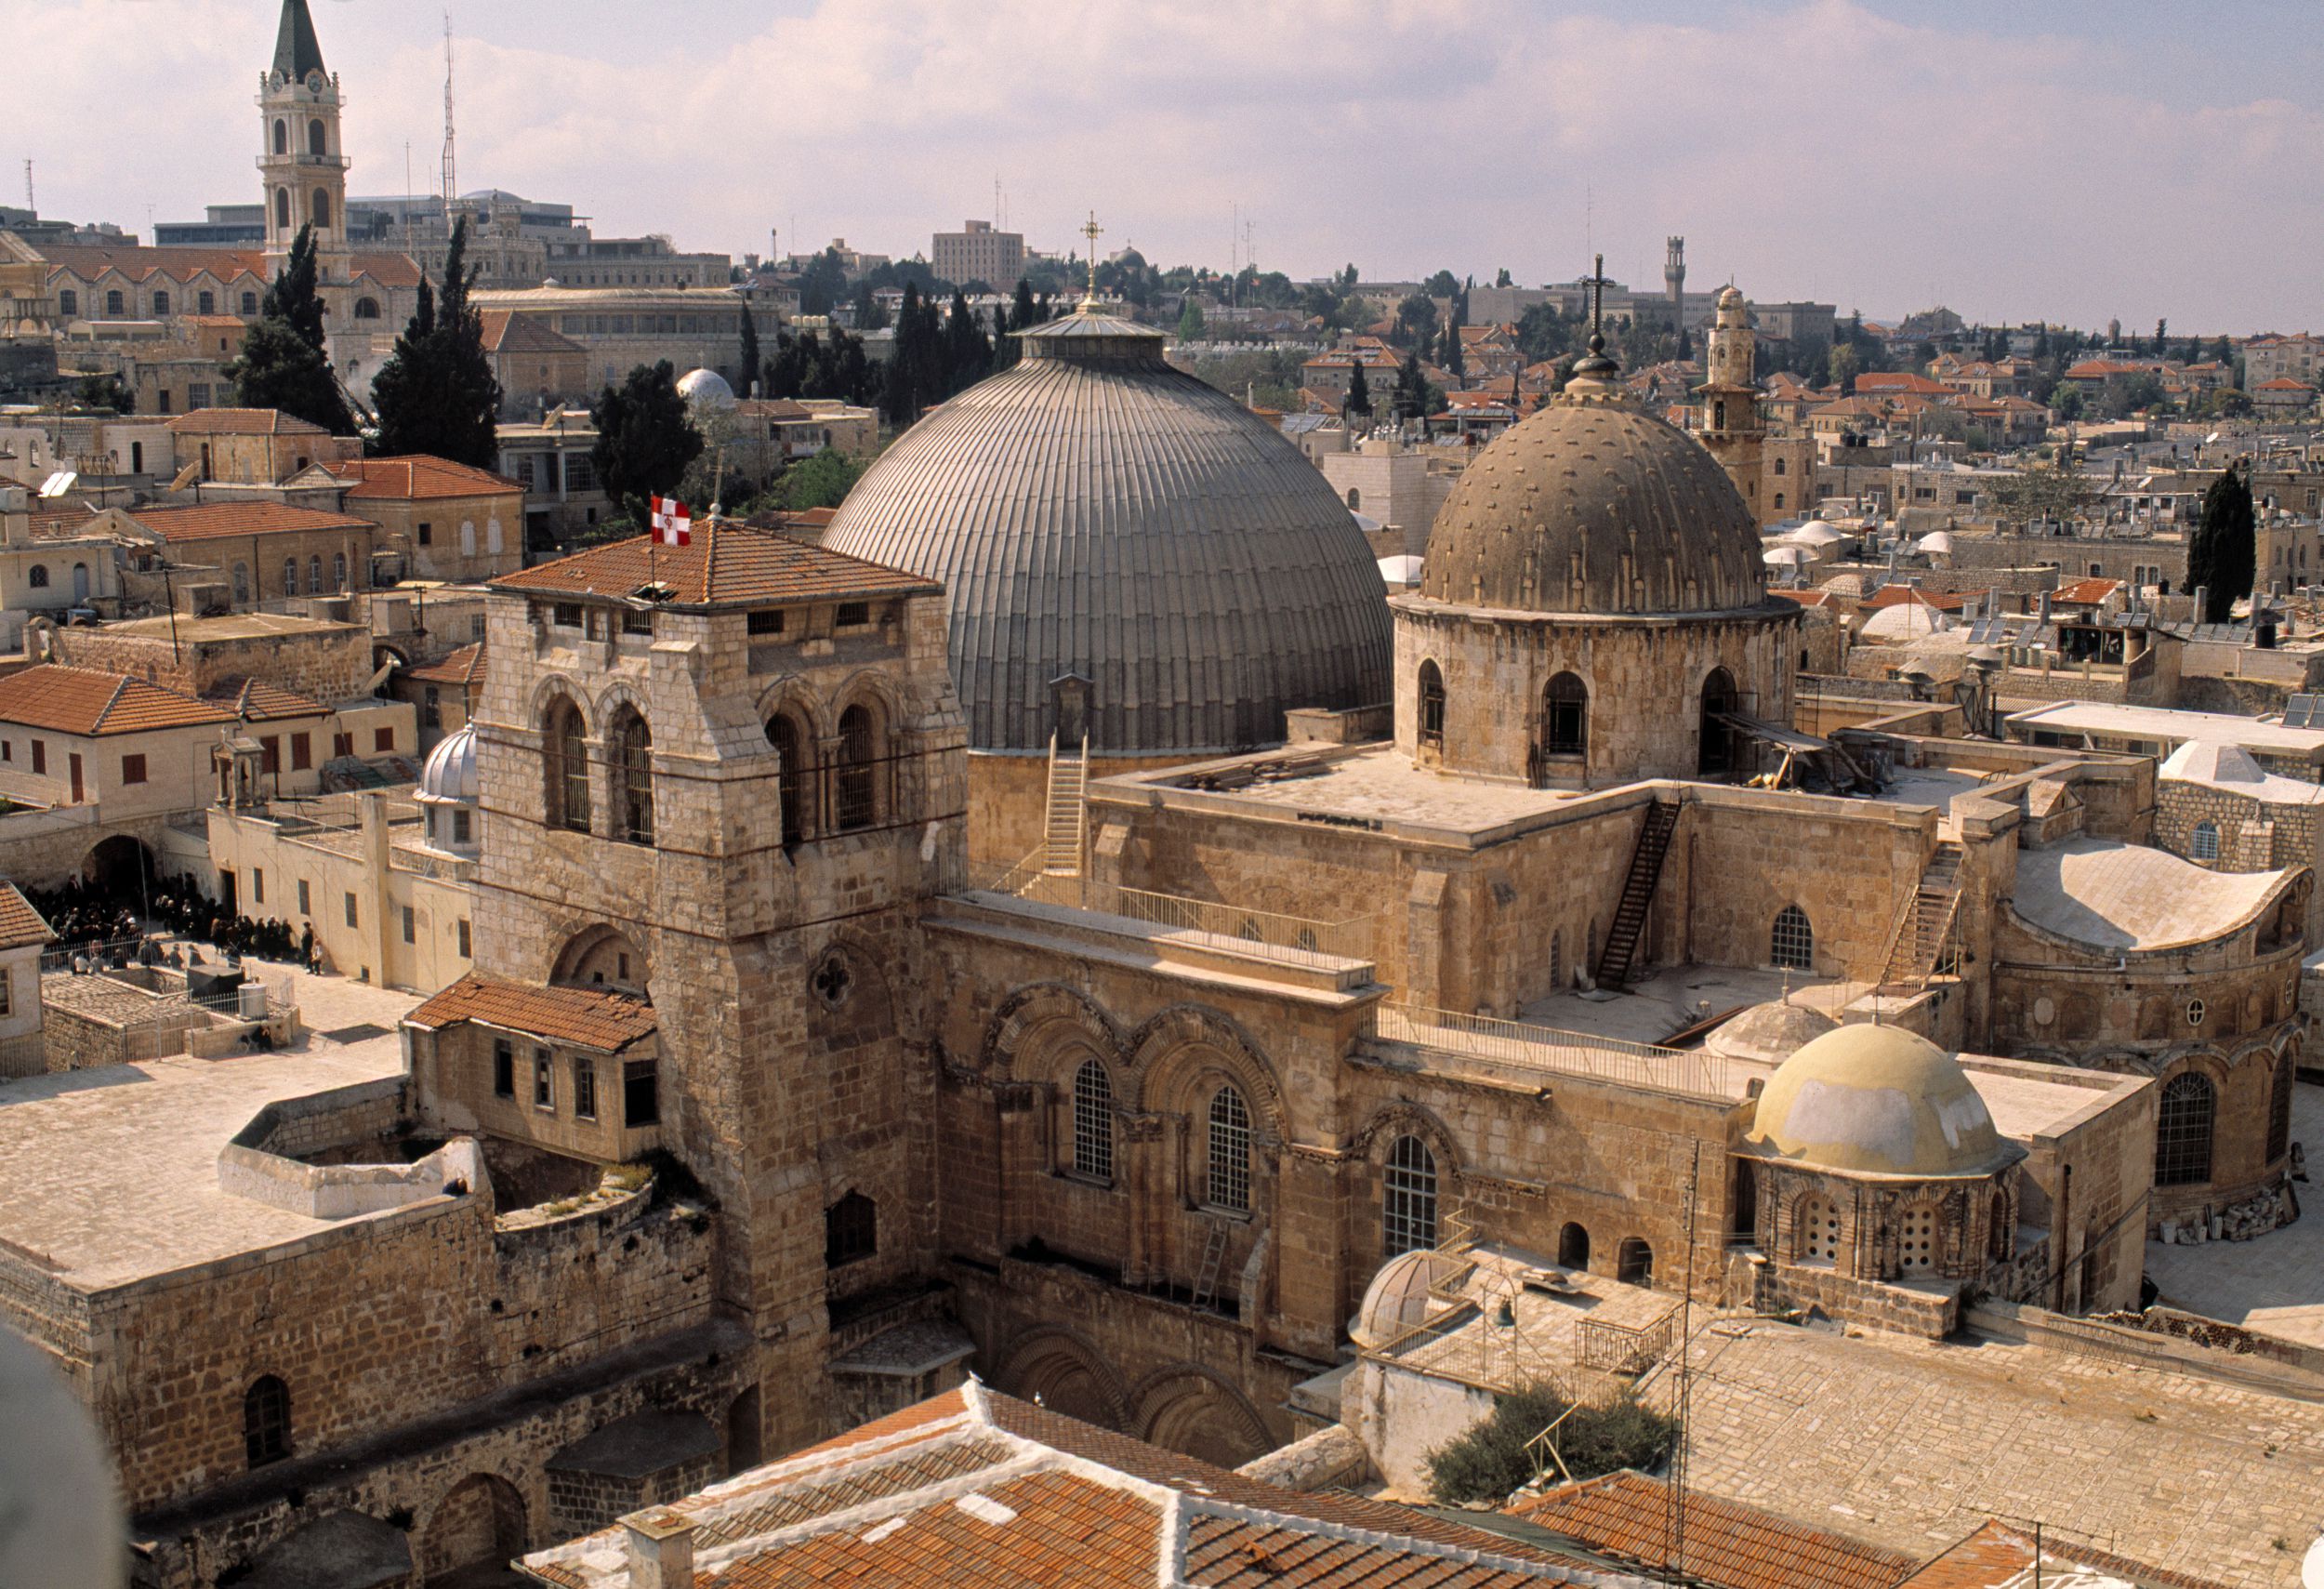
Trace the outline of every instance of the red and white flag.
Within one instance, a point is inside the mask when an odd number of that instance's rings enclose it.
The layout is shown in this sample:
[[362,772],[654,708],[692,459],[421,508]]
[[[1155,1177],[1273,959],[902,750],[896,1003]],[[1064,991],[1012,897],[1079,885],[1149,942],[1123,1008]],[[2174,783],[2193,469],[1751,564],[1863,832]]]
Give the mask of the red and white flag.
[[662,544],[674,547],[685,547],[691,543],[691,510],[678,499],[655,496],[652,499],[652,530],[656,539]]

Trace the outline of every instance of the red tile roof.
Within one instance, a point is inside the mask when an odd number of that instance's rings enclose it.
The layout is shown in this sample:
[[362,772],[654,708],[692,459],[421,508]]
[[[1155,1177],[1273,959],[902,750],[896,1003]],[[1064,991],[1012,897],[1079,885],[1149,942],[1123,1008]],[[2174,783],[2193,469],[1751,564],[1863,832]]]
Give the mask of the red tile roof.
[[1855,377],[1855,389],[1859,393],[1909,393],[1926,395],[1941,395],[1950,391],[1943,383],[1910,372],[1866,372]]
[[0,881],[0,950],[52,942],[55,935],[48,924],[11,881]]
[[[1728,1589],[1888,1589],[1913,1569],[1915,1558],[1795,1524],[1773,1514],[1689,1490],[1684,1508],[1687,1580]],[[1509,1513],[1600,1553],[1651,1569],[1668,1567],[1664,1528],[1669,1516],[1670,1486],[1641,1474],[1623,1472],[1565,1485],[1509,1508]]]
[[595,987],[544,987],[488,978],[470,973],[409,1012],[406,1023],[430,1031],[471,1021],[605,1052],[617,1052],[654,1034],[657,1028],[654,1007],[633,996]]
[[[2022,1589],[2034,1581],[2035,1551],[2033,1539],[2013,1528],[1988,1519],[1968,1537],[1897,1583],[1896,1589]],[[2147,1566],[2103,1551],[2053,1539],[2042,1542],[2040,1581],[2071,1583],[2125,1579],[2143,1589],[2224,1589],[2218,1582]]]
[[248,501],[209,504],[180,508],[149,508],[127,510],[133,521],[169,543],[244,536],[335,530],[372,531],[376,526],[360,518],[271,501]]
[[940,593],[942,586],[918,576],[816,547],[779,534],[724,520],[707,523],[698,521],[687,547],[656,546],[646,536],[610,544],[490,580],[492,588],[531,593],[628,597],[652,577],[674,590],[673,602],[693,605],[726,605]]
[[[248,276],[263,286],[272,271],[264,250],[174,246],[41,245],[37,251],[49,264],[51,280],[61,273],[91,281],[112,271],[139,283],[156,276],[184,283],[205,272],[224,281]],[[350,281],[368,279],[383,286],[416,288],[422,277],[418,266],[408,255],[366,251],[350,256]]]
[[255,722],[329,716],[331,708],[324,704],[268,682],[253,678],[224,680],[206,698],[242,720]]
[[0,721],[83,737],[231,722],[234,714],[213,703],[122,673],[52,664],[37,666],[0,678]]
[[1893,584],[1881,587],[1875,593],[1863,599],[1861,605],[1868,609],[1876,610],[1914,602],[1946,612],[1962,612],[1969,598],[1965,593],[1924,591],[1908,586]]
[[390,499],[396,500],[446,498],[514,494],[523,490],[518,482],[494,472],[425,454],[398,457],[325,460],[322,467],[340,478],[353,483],[346,496],[349,500]]
[[167,421],[167,428],[174,433],[214,434],[288,434],[319,435],[329,434],[324,428],[272,408],[218,407],[199,409]]
[[2101,603],[2123,587],[2121,580],[2097,577],[2088,577],[2058,588],[2053,593],[2053,602],[2062,603],[2095,605]]
[[486,642],[475,642],[457,649],[437,661],[407,669],[404,675],[408,679],[428,683],[469,685],[482,682],[485,673],[486,658]]
[[481,311],[482,341],[487,352],[505,353],[586,354],[587,349],[553,329],[541,315],[518,314],[502,309]]

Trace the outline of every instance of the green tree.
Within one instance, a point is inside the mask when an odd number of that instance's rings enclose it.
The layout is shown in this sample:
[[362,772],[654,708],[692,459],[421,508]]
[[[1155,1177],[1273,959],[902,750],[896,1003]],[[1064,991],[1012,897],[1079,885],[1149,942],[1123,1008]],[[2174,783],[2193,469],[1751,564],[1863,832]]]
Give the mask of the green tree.
[[906,282],[891,347],[881,404],[891,425],[900,430],[917,420],[920,410],[918,372],[929,355],[922,343],[926,334],[922,315],[922,302],[917,283]]
[[2159,318],[2155,327],[2153,349],[2155,355],[2159,358],[2164,354],[2167,331],[2167,318]]
[[1459,281],[1450,270],[1441,269],[1424,283],[1423,292],[1433,298],[1454,298],[1459,291]]
[[835,449],[827,447],[810,457],[791,465],[775,481],[767,496],[777,507],[789,511],[838,507],[863,470],[863,466]]
[[[1556,1423],[1552,1440],[1567,1472],[1578,1481],[1625,1468],[1650,1469],[1661,1463],[1680,1431],[1677,1420],[1627,1398],[1605,1405],[1573,1408],[1551,1388],[1538,1384],[1496,1397],[1493,1411],[1481,1423],[1428,1456],[1431,1495],[1442,1504],[1502,1501],[1538,1476],[1532,1442]],[[1557,1466],[1544,1454],[1538,1460],[1553,1474]]]
[[942,394],[946,399],[984,378],[992,369],[992,345],[979,320],[961,291],[956,289],[944,324]]
[[1353,370],[1345,402],[1346,410],[1352,415],[1369,417],[1374,410],[1364,365],[1359,355]]
[[1396,310],[1392,338],[1399,346],[1410,347],[1433,336],[1438,319],[1435,304],[1428,296],[1414,293],[1403,299]]
[[741,306],[739,363],[741,390],[738,395],[746,399],[755,395],[754,387],[759,379],[762,362],[759,337],[749,304],[746,299]]
[[1495,284],[1496,287],[1507,288],[1512,285],[1512,279],[1511,271],[1506,267],[1497,270]]
[[311,227],[301,227],[280,272],[264,296],[258,320],[245,335],[240,353],[224,370],[239,406],[276,409],[345,436],[355,433],[355,422],[325,353],[324,310],[317,289],[317,269]]
[[2217,623],[2228,620],[2235,602],[2251,593],[2256,571],[2255,514],[2250,485],[2239,468],[2231,466],[2211,485],[2203,499],[2199,522],[2188,544],[2187,582],[2190,589],[2203,589],[2207,596],[2200,621]]
[[1853,342],[1842,342],[1830,348],[1828,359],[1828,371],[1831,383],[1846,394],[1861,367],[1860,355]]
[[2059,420],[2068,422],[2079,420],[2083,415],[2087,403],[2086,394],[2078,387],[2067,386],[2058,389],[2053,392],[2051,404]]
[[873,284],[867,279],[859,284],[855,298],[854,326],[858,333],[885,329],[888,324],[886,311],[876,295]]
[[117,374],[90,374],[82,377],[75,391],[75,401],[84,407],[108,409],[116,414],[125,416],[135,413],[135,394]]
[[2212,358],[2224,364],[2231,363],[2234,357],[2233,342],[2227,336],[2222,335],[2215,340],[2212,351]]
[[1443,406],[1442,393],[1427,377],[1420,366],[1420,352],[1416,348],[1400,369],[1391,400],[1392,410],[1399,419],[1409,420],[1441,410]]
[[2024,526],[2050,519],[2067,524],[2082,513],[2096,497],[2088,478],[2076,464],[2068,448],[2061,448],[2048,465],[2031,464],[2013,474],[1997,475],[1988,488],[2001,523]]
[[689,466],[704,451],[705,444],[678,391],[671,363],[664,359],[652,367],[635,365],[619,388],[605,387],[591,410],[599,435],[591,457],[603,488],[623,506],[635,523],[646,523],[646,497],[673,492]]
[[1201,339],[1204,332],[1204,318],[1198,300],[1191,293],[1184,298],[1177,327],[1176,335],[1181,342],[1194,342]]
[[1448,326],[1445,335],[1442,363],[1446,370],[1458,382],[1465,382],[1466,375],[1462,339],[1459,334],[1461,328],[1457,323]]
[[432,455],[482,469],[495,468],[497,457],[496,423],[503,395],[483,346],[481,316],[468,299],[474,275],[465,263],[466,221],[456,222],[447,250],[440,294],[422,280],[417,311],[374,379],[374,400],[379,427],[373,449],[381,456]]

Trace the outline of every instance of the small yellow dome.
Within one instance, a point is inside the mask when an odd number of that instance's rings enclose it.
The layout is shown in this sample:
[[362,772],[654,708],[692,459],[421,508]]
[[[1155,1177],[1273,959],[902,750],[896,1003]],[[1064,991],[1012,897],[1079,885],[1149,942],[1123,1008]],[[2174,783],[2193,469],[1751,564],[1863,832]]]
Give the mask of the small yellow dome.
[[1896,1026],[1843,1026],[1806,1043],[1776,1069],[1759,1099],[1746,1144],[1761,1156],[1847,1173],[1915,1180],[1987,1175],[2024,1157],[2024,1149],[2000,1136],[1985,1103],[1955,1058],[1923,1038]]
[[1384,1263],[1369,1283],[1349,1331],[1356,1345],[1370,1350],[1384,1346],[1426,1321],[1445,1305],[1431,1295],[1433,1290],[1456,1278],[1463,1266],[1459,1261],[1432,1249],[1417,1249],[1401,1253]]

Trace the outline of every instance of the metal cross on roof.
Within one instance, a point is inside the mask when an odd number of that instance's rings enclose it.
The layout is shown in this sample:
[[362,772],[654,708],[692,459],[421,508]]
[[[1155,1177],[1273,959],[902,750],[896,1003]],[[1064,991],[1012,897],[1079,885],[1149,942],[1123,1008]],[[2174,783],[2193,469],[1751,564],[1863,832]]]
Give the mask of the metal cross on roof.
[[1103,229],[1096,222],[1093,209],[1085,225],[1078,230],[1088,240],[1089,248],[1088,290],[1078,308],[1086,311],[1093,311],[1100,307],[1097,284],[1097,266],[1096,243]]

